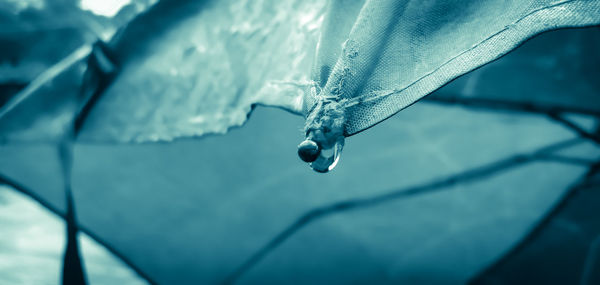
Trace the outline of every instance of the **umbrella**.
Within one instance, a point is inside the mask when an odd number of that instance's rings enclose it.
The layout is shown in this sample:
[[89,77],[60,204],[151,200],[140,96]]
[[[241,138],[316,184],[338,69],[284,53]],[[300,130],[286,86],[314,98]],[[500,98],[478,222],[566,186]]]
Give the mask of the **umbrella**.
[[[78,226],[120,255],[148,279],[158,283],[199,283],[285,281],[292,277],[300,283],[318,280],[330,283],[380,279],[378,283],[405,281],[427,282],[466,281],[493,262],[531,230],[593,161],[559,154],[579,151],[584,143],[578,136],[595,137],[564,114],[596,116],[594,106],[578,96],[570,101],[578,107],[562,110],[537,98],[527,108],[518,92],[509,104],[519,115],[468,110],[447,103],[498,107],[501,99],[463,97],[457,89],[480,95],[480,85],[471,83],[461,89],[458,81],[441,90],[431,104],[418,104],[359,136],[354,137],[336,171],[326,176],[306,171],[295,159],[294,144],[306,136],[323,152],[337,147],[335,158],[324,156],[312,167],[323,172],[338,158],[344,136],[352,135],[388,117],[456,77],[500,57],[532,35],[554,28],[598,24],[598,1],[526,2],[519,1],[454,4],[434,0],[424,6],[413,2],[304,1],[248,2],[161,1],[120,31],[111,41],[81,48],[35,81],[3,109],[0,124],[3,140],[1,173],[61,214],[68,210],[63,191],[71,181]],[[276,110],[257,108],[248,121],[247,116],[256,104],[275,105],[307,116],[307,121]],[[578,78],[583,96],[596,88],[587,78]],[[62,142],[62,159],[51,144],[35,145],[22,142]],[[70,161],[68,153],[75,138],[72,172],[59,170]],[[548,70],[533,60],[527,64],[531,71]],[[567,58],[586,58],[592,56],[584,50]],[[485,78],[483,68],[469,76]],[[561,44],[562,36],[545,40]],[[534,114],[548,115],[556,124]],[[465,137],[472,132],[488,135]]]

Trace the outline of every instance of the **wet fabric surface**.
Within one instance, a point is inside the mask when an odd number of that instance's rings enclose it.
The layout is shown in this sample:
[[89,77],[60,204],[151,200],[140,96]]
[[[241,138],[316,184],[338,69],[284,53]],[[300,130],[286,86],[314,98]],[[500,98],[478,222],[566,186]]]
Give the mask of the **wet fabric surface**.
[[[151,281],[161,284],[212,284],[227,281],[254,284],[295,280],[299,283],[345,284],[353,280],[383,283],[463,283],[491,267],[527,236],[562,199],[600,157],[597,135],[597,83],[594,79],[594,30],[560,33],[528,43],[525,48],[444,87],[430,100],[420,102],[373,128],[350,138],[339,166],[327,176],[314,173],[297,160],[295,147],[302,138],[303,119],[278,110],[257,107],[244,126],[230,129],[227,133],[165,143],[125,144],[102,144],[97,142],[165,140],[220,131],[245,121],[254,95],[283,89],[262,89],[265,82],[281,80],[301,85],[310,75],[289,66],[309,68],[312,57],[304,48],[307,40],[314,39],[323,20],[323,32],[342,31],[349,18],[341,17],[339,27],[334,29],[322,17],[326,7],[290,1],[266,10],[271,18],[252,17],[253,13],[242,14],[250,21],[227,19],[224,31],[218,25],[195,28],[219,15],[232,15],[238,10],[263,12],[269,2],[252,2],[235,5],[199,2],[171,8],[174,13],[212,11],[201,17],[174,17],[173,30],[139,44],[147,53],[131,59],[91,113],[74,154],[73,193],[81,229],[115,252]],[[54,145],[34,144],[37,133],[20,122],[8,126],[31,133],[29,143],[0,145],[0,173],[26,187],[32,195],[59,213],[64,213],[64,192]],[[423,96],[470,67],[465,65],[415,93]],[[37,138],[48,139],[48,133],[60,135],[60,128],[44,129],[44,115],[32,119],[42,131]],[[550,102],[548,91],[562,93],[573,89],[572,95]],[[341,5],[339,12],[358,15],[361,6]],[[596,6],[598,1],[562,1],[551,5],[587,4]],[[406,71],[424,71],[432,66],[420,61]],[[314,59],[340,48],[334,44],[329,51],[321,44]],[[260,49],[275,50],[281,44],[286,50],[256,57]],[[441,30],[415,30],[416,35],[442,35]],[[233,52],[247,43],[254,50],[246,54]],[[358,46],[347,54],[360,57],[363,49]],[[23,109],[21,115],[36,114],[39,109]],[[234,63],[245,63],[249,69],[233,69]],[[292,17],[280,11],[303,10]],[[412,6],[410,0],[403,9],[409,16]],[[213,67],[221,74],[202,75]],[[439,0],[423,7],[435,10]],[[217,48],[212,52],[206,43],[214,43]],[[225,36],[243,35],[235,41]],[[459,14],[470,10],[449,9]]]
[[[317,61],[319,65],[313,80],[321,82],[321,96],[332,96],[358,102],[360,104],[348,107],[345,133],[351,135],[371,126],[390,116],[457,77],[495,59],[516,47],[524,40],[540,32],[561,27],[572,27],[599,24],[600,1],[461,1],[459,5],[453,1],[368,1],[350,12],[337,8],[354,1],[332,1],[330,12],[333,16],[332,25],[324,27]],[[339,18],[354,18],[357,8],[361,9],[354,21],[338,21]],[[327,37],[337,31],[348,36]]]
[[[214,133],[225,133],[229,128],[243,125],[253,104],[268,104],[307,113],[315,101],[309,87],[317,85],[321,95],[332,95],[353,100],[353,105],[348,107],[345,133],[351,135],[388,117],[457,77],[491,61],[512,50],[525,40],[541,32],[564,27],[577,27],[598,24],[598,1],[581,0],[524,2],[520,1],[475,1],[452,5],[449,1],[410,2],[385,1],[381,4],[357,1],[332,1],[327,6],[325,1],[230,1],[194,1],[170,0],[162,2],[134,21],[109,41],[111,53],[121,70],[91,112],[81,136],[82,140],[100,142],[132,142],[167,141],[182,137],[193,137]],[[18,113],[37,112],[40,98],[54,98],[55,104],[66,107],[73,103],[73,95],[44,87],[32,94],[36,99],[14,111]],[[12,140],[49,141],[48,130],[41,129],[40,136],[23,135],[12,136]],[[31,128],[26,124],[3,120],[0,125],[8,131]],[[75,74],[65,79],[71,86],[81,86],[81,77]],[[63,116],[52,116],[60,118],[52,126],[59,132],[62,125],[70,122]],[[297,101],[304,96],[304,105]]]

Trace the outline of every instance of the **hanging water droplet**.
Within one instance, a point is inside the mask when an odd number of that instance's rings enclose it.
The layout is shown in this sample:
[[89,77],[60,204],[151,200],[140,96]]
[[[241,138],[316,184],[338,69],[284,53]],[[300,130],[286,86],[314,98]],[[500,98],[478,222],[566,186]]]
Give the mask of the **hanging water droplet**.
[[332,148],[328,149],[322,149],[319,155],[315,161],[310,164],[311,168],[316,171],[321,173],[325,173],[330,171],[336,166],[338,162],[343,148],[344,142],[344,137],[342,136],[335,143]]
[[307,139],[298,145],[298,154],[300,158],[304,161],[309,163],[313,162],[317,159],[321,152],[321,150],[318,144],[312,140],[308,139]]
[[343,148],[344,142],[344,138],[342,135],[335,143],[332,148],[325,149],[321,148],[316,142],[308,138],[301,143],[298,147],[298,154],[301,159],[306,162],[310,163],[311,168],[316,171],[321,173],[325,173],[332,170],[337,164]]

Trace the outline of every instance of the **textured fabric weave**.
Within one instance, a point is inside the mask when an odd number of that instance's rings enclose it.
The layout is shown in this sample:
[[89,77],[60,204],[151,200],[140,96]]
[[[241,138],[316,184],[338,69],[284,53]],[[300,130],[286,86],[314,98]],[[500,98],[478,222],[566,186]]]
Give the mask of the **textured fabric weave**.
[[[133,32],[113,39],[111,46],[121,69],[93,109],[80,136],[81,140],[97,142],[133,142],[168,141],[183,137],[194,137],[212,133],[226,133],[231,127],[245,124],[252,105],[259,104],[275,106],[305,114],[309,118],[318,96],[345,99],[345,135],[349,136],[380,122],[455,78],[498,58],[532,36],[547,30],[600,24],[600,0],[480,0],[455,1],[441,0],[415,1],[380,0],[376,1],[333,0],[325,5],[324,1],[223,1],[208,6],[203,1],[180,0],[163,1],[161,6],[139,17],[124,30]],[[0,138],[5,141],[57,141],[73,117],[85,67],[84,55],[77,52],[41,76],[14,100],[0,111]],[[309,92],[304,83],[318,85],[316,94]],[[303,95],[305,104],[296,104]]]
[[[424,1],[346,1],[331,1],[322,32],[312,77],[322,88],[318,96],[335,96],[340,100],[349,99],[346,115],[345,135],[349,136],[368,128],[389,117],[457,77],[498,58],[513,49],[525,40],[541,32],[559,28],[600,24],[600,0],[577,0],[555,1],[550,0],[530,1],[477,0],[463,1],[436,0]],[[306,113],[314,105],[315,97],[307,96]]]

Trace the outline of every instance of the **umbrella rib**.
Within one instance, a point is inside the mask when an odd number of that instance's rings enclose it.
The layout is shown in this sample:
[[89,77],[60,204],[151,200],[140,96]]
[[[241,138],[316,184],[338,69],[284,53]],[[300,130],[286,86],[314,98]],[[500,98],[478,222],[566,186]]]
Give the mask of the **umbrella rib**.
[[595,144],[600,145],[600,136],[589,132],[560,115],[567,113],[592,116],[600,119],[600,112],[594,110],[588,109],[568,107],[551,106],[529,102],[512,102],[504,100],[481,98],[469,98],[458,95],[457,96],[444,93],[440,96],[429,96],[422,99],[427,102],[442,104],[455,105],[460,105],[468,107],[489,110],[508,110],[529,113],[540,114],[544,114],[554,121],[564,126],[573,131],[582,137],[593,141]]
[[[475,182],[495,174],[535,161],[555,161],[561,163],[572,163],[572,161],[567,162],[561,158],[555,160],[551,153],[581,143],[581,138],[566,140],[551,144],[529,153],[515,155],[502,159],[449,176],[438,180],[420,185],[390,191],[370,197],[353,199],[334,203],[329,205],[318,207],[309,211],[302,215],[272,239],[260,248],[230,274],[223,282],[223,284],[233,284],[242,276],[267,256],[272,251],[297,232],[312,222],[326,217],[330,215],[342,212],[370,207],[402,198],[409,198],[418,195],[431,193],[439,191],[446,190],[450,187],[462,183],[470,183]],[[579,160],[577,164],[582,163]]]
[[458,95],[447,93],[440,93],[427,96],[422,99],[424,102],[428,102],[451,105],[460,105],[474,108],[498,110],[508,110],[529,113],[544,114],[549,115],[553,113],[569,113],[592,116],[596,117],[600,117],[600,111],[590,109],[566,106],[560,106],[548,105],[531,102],[516,102],[505,100],[482,98],[470,98]]
[[[49,203],[43,198],[34,193],[40,193],[38,192],[32,191],[26,187],[1,174],[0,175],[0,184],[3,184],[30,197],[35,201],[54,214],[63,219],[66,219],[66,213]],[[133,270],[139,277],[146,280],[150,284],[159,284],[147,275],[130,260],[124,256],[111,245],[106,242],[90,230],[85,227],[80,226],[79,230],[87,235],[104,247],[112,254]]]
[[600,145],[600,137],[597,135],[588,132],[576,124],[568,120],[563,117],[558,113],[550,113],[549,116],[551,119],[559,123],[572,130],[576,133],[581,137],[592,140],[596,145]]
[[600,171],[600,161],[598,161],[589,166],[587,172],[581,177],[580,181],[570,187],[562,200],[552,209],[549,212],[524,238],[498,260],[482,270],[467,283],[470,284],[481,284],[485,275],[491,274],[492,271],[499,266],[506,263],[511,257],[515,255],[529,243],[536,238],[551,221],[555,216],[559,215],[560,212],[577,192],[594,185],[593,182],[588,181]]
[[[83,106],[76,116],[73,124],[59,143],[58,147],[65,183],[65,197],[67,209],[65,219],[67,226],[67,242],[63,262],[62,285],[83,285],[87,284],[87,279],[80,252],[77,238],[78,228],[75,205],[71,185],[71,177],[73,158],[73,147],[85,121],[105,89],[109,86],[117,71],[117,66],[108,48],[100,39],[94,45],[90,54],[87,59],[88,66],[81,87],[79,97]],[[86,98],[89,91],[92,94]]]

